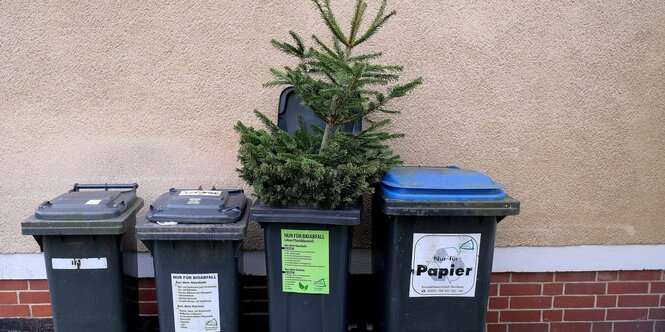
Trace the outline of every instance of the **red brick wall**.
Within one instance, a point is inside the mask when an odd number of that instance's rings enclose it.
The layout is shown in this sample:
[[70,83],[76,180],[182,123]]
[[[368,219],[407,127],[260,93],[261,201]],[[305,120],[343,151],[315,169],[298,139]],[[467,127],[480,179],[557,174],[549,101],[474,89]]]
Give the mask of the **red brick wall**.
[[0,318],[17,317],[51,317],[51,312],[50,299],[46,280],[0,280]]
[[[545,331],[617,331],[665,331],[665,271],[654,271],[568,272],[546,273],[493,273],[487,318],[488,332]],[[0,318],[9,317],[47,317],[51,315],[46,280],[0,280]],[[153,279],[139,279],[140,311],[142,315],[156,315],[157,309]]]
[[154,279],[150,278],[144,278],[138,280],[139,292],[139,313],[142,315],[157,315],[157,304],[156,299],[155,284]]
[[665,271],[613,271],[609,272],[568,272],[546,273],[493,273],[487,318],[488,332],[541,331],[632,331],[665,331]]

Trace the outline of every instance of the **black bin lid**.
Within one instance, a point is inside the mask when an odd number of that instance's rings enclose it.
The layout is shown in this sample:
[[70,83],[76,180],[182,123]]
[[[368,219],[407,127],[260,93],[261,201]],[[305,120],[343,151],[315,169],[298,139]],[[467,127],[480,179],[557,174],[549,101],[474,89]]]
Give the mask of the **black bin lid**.
[[146,215],[146,219],[152,222],[173,222],[189,224],[205,224],[230,223],[238,221],[243,215],[246,204],[246,199],[243,190],[238,189],[224,190],[178,189],[172,188],[168,192],[161,195],[150,207]]
[[[41,204],[35,212],[35,218],[41,220],[94,220],[109,219],[117,217],[124,213],[136,198],[136,188],[139,186],[135,184],[123,185],[113,185],[109,184],[97,185],[85,185],[75,184],[73,189],[68,192]],[[110,189],[131,189],[126,191],[108,190]],[[88,191],[81,191],[81,189],[99,189]]]
[[[299,118],[302,118],[306,129],[311,135],[313,132],[310,125],[315,125],[321,128],[325,128],[325,123],[316,116],[310,109],[303,105],[297,97],[293,87],[288,87],[281,92],[278,113],[278,127],[283,130],[291,134],[292,134],[299,129]],[[357,133],[362,130],[362,121],[360,120],[353,123],[350,123],[344,126],[343,131]]]

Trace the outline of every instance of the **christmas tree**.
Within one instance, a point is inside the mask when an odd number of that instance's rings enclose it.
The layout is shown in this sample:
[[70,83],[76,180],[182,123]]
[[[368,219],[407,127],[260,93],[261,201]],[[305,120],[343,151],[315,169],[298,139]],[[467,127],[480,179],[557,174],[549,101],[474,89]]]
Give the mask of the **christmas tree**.
[[[356,47],[370,39],[396,12],[386,12],[386,0],[382,1],[373,20],[362,30],[367,3],[361,0],[357,0],[348,33],[344,33],[339,25],[328,0],[312,0],[332,36],[328,44],[316,36],[312,36],[313,47],[307,47],[298,33],[290,31],[292,42],[272,41],[272,46],[297,59],[296,66],[270,70],[275,78],[264,86],[293,86],[298,99],[325,123],[325,128],[313,127],[313,134],[308,133],[302,122],[299,130],[291,135],[280,129],[262,113],[254,111],[266,128],[255,129],[238,122],[235,128],[240,134],[239,159],[243,167],[238,170],[242,179],[252,185],[263,203],[271,205],[305,205],[332,208],[352,204],[363,194],[372,192],[372,187],[390,167],[400,163],[399,157],[390,150],[387,141],[403,135],[384,131],[391,119],[376,119],[378,113],[391,114],[400,112],[388,107],[391,101],[404,96],[422,82],[421,77],[404,84],[397,83],[403,66],[378,64],[381,52],[355,54]],[[361,120],[369,125],[358,133],[349,133],[337,128]]]

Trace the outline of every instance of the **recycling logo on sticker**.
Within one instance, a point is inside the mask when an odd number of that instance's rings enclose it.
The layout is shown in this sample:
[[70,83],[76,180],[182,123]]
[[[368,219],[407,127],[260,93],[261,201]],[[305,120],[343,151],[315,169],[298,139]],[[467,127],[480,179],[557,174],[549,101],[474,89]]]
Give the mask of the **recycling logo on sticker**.
[[409,297],[474,297],[476,284],[480,241],[481,233],[465,234],[439,234],[413,233],[413,245]]

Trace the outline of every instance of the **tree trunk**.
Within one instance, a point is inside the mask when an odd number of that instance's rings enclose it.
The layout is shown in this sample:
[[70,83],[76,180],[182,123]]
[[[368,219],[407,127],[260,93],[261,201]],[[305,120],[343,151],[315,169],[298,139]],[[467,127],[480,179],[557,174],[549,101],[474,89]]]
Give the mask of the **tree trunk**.
[[326,125],[319,152],[321,152],[324,148],[328,146],[330,140],[330,136],[332,135],[334,127],[334,125],[329,123],[326,123]]

